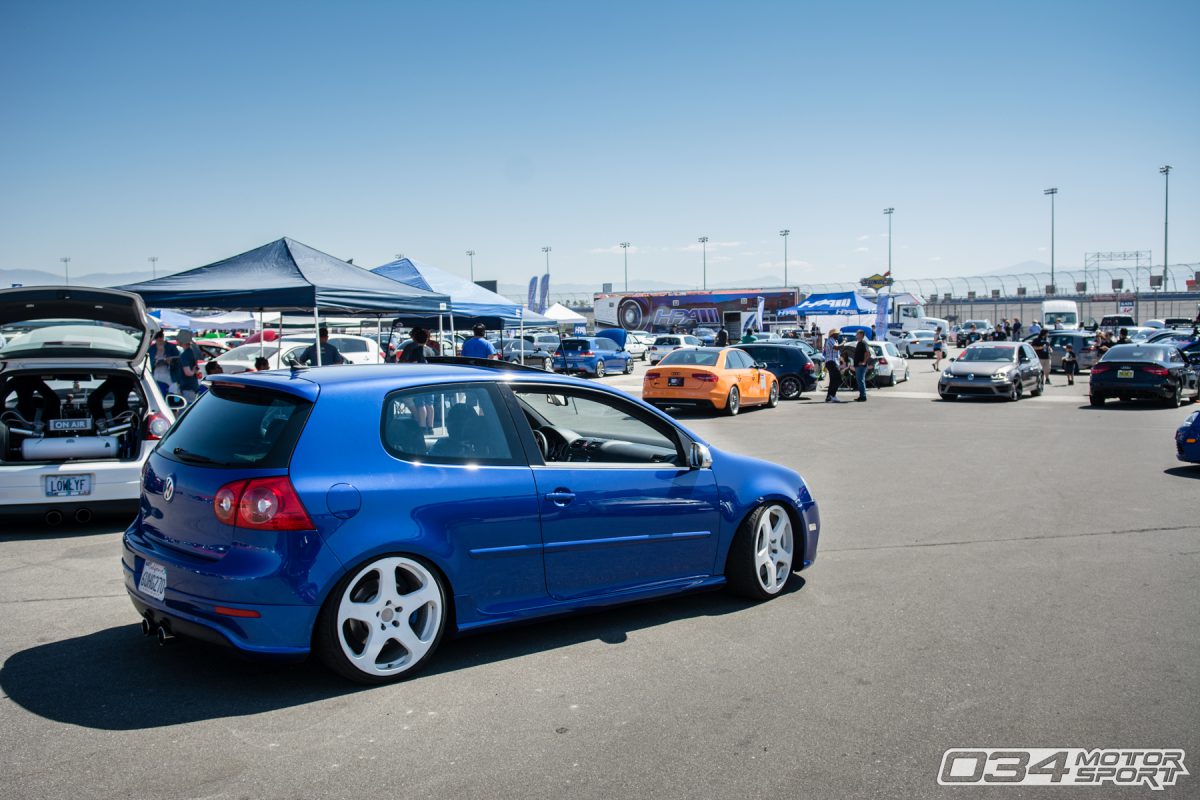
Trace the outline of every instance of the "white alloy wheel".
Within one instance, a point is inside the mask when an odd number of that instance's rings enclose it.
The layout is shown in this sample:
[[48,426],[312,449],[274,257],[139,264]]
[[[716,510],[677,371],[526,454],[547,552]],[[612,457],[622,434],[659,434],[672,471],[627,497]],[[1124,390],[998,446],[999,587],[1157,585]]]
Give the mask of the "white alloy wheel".
[[446,616],[446,604],[441,583],[429,568],[417,561],[403,556],[387,556],[369,563],[343,585],[336,610],[336,646],[345,663],[361,674],[347,676],[375,682],[398,678],[420,664],[438,644]]
[[781,591],[791,573],[793,558],[794,542],[791,519],[786,511],[777,504],[768,507],[758,520],[755,531],[755,570],[759,585],[766,594],[773,595]]

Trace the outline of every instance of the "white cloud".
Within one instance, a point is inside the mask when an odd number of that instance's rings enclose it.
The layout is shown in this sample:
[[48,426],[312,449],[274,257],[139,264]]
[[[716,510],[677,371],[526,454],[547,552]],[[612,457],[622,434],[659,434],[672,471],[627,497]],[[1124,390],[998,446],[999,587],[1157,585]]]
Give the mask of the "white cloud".
[[1037,250],[1039,252],[1046,252],[1048,248],[1044,247],[1038,247]]
[[861,235],[857,237],[857,241],[865,241],[869,240],[870,236],[868,235]]
[[869,252],[869,248],[864,246],[861,246],[857,248],[856,247],[855,252]]
[[942,261],[942,257],[938,256],[934,256],[929,259],[929,261],[934,262],[938,262]]
[[[623,251],[619,244],[606,247],[593,248],[588,251],[593,254],[619,254]],[[628,249],[631,254],[640,252],[638,247],[635,245],[631,245]]]

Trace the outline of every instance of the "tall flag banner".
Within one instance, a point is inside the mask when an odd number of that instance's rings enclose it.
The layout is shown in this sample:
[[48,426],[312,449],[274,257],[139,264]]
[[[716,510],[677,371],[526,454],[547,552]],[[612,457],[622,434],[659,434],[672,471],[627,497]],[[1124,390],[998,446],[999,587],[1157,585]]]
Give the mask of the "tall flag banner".
[[766,327],[765,322],[765,298],[762,296],[757,296],[757,315],[758,321],[757,326],[759,331],[765,331]]
[[543,315],[548,306],[548,298],[550,279],[548,271],[541,277],[540,292],[540,298],[538,302],[538,313]]
[[532,310],[536,310],[537,298],[537,290],[538,278],[535,274],[530,280],[528,286],[528,293],[526,306]]
[[890,294],[877,295],[876,302],[877,306],[876,313],[875,329],[876,333],[875,338],[880,341],[886,340],[886,335],[888,328],[888,320],[890,300]]

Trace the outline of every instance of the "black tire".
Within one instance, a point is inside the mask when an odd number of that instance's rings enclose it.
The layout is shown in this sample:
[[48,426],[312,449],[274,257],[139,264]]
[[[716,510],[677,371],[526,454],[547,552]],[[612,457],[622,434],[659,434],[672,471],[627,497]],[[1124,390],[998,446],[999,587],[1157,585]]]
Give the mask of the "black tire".
[[1132,398],[1129,394],[1118,395],[1119,402],[1130,402]]
[[728,416],[736,416],[740,410],[740,393],[737,387],[735,386],[730,390],[724,410],[724,414]]
[[896,378],[894,372],[889,375],[887,386],[890,387],[895,387],[897,383]]
[[780,394],[779,391],[779,386],[778,382],[773,383],[768,397],[767,406],[769,408],[774,408],[778,406]]
[[1016,402],[1022,399],[1023,393],[1022,389],[1024,384],[1022,382],[1019,378],[1014,381],[1008,399],[1013,402]]
[[794,376],[789,375],[784,377],[779,381],[780,395],[783,399],[798,399],[802,394],[802,385],[799,379]]
[[1089,404],[1093,407],[1099,407],[1103,406],[1106,398],[1102,395],[1096,395],[1092,394],[1094,395],[1089,395]]
[[626,361],[624,372],[625,375],[633,374],[635,368],[634,363],[632,357]]
[[607,374],[605,362],[601,358],[597,362],[595,370],[595,378],[603,378]]
[[791,522],[791,518],[783,506],[775,503],[768,503],[758,507],[745,518],[735,534],[727,557],[725,574],[730,589],[737,594],[756,601],[768,600],[780,595],[791,579],[801,538],[791,525],[790,531],[791,543],[791,564],[786,571],[786,576],[773,591],[768,591],[760,581],[756,556],[757,530],[764,515],[770,513],[782,513]]
[[1167,399],[1167,405],[1171,408],[1179,408],[1182,404],[1182,384],[1177,384],[1171,397]]
[[337,627],[338,607],[349,584],[366,566],[388,556],[381,556],[368,560],[348,571],[338,582],[325,601],[318,616],[314,631],[314,652],[324,665],[339,675],[352,681],[369,685],[382,685],[407,679],[423,670],[437,650],[451,621],[450,602],[452,596],[439,571],[421,559],[403,554],[403,557],[421,563],[434,579],[442,596],[440,624],[435,638],[428,650],[417,662],[403,671],[389,676],[372,675],[357,668],[344,654],[339,643]]
[[1037,397],[1042,395],[1044,391],[1044,384],[1042,376],[1039,375],[1037,381],[1035,389],[1031,391],[1031,396]]

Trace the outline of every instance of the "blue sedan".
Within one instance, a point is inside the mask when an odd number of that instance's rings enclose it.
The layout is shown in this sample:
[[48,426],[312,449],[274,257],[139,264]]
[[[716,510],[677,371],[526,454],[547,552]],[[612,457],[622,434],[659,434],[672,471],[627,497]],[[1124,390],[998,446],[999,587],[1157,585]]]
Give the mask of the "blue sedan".
[[1200,411],[1195,411],[1189,416],[1175,434],[1177,457],[1180,461],[1191,463],[1200,463]]
[[303,658],[313,652],[334,671],[359,682],[382,683],[408,677],[429,661],[445,634],[722,585],[762,601],[779,595],[794,572],[814,563],[820,529],[819,510],[801,476],[783,467],[716,450],[663,413],[614,389],[497,361],[480,364],[384,365],[221,375],[151,453],[142,475],[139,514],[123,536],[124,583],[148,635],[205,639],[261,657]]

